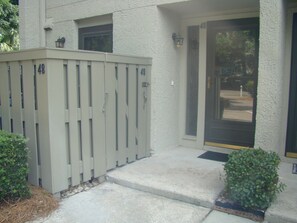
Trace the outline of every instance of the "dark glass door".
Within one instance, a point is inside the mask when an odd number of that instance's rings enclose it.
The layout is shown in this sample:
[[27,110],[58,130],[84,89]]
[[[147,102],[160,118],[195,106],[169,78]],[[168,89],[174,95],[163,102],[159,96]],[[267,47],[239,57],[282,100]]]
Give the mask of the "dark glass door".
[[256,96],[258,69],[258,57],[259,21],[257,17],[250,19],[242,19],[208,22],[207,27],[208,31],[207,44],[207,71],[206,114],[205,141],[208,142],[252,147],[254,144],[255,120],[256,110]]
[[287,134],[286,154],[287,156],[296,157],[297,159],[297,83],[297,30],[297,13],[295,13],[293,17],[293,26],[292,47],[291,72],[290,87],[289,111],[288,117]]

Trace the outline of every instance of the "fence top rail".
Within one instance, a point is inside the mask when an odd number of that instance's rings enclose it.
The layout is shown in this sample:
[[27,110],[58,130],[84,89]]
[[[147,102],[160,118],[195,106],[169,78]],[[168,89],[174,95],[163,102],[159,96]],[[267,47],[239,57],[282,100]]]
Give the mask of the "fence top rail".
[[74,60],[95,61],[111,63],[122,63],[131,64],[148,65],[152,65],[152,58],[146,57],[140,57],[125,55],[116,54],[91,51],[77,50],[60,49],[52,48],[38,48],[34,49],[30,49],[18,51],[10,52],[0,53],[0,62],[4,62],[21,61],[30,60],[51,59]]

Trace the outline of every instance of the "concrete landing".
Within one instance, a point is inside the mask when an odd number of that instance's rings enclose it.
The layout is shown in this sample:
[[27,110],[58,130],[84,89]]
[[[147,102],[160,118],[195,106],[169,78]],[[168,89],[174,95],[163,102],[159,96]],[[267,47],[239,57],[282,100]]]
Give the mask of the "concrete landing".
[[224,187],[223,176],[223,164],[224,163],[197,158],[200,155],[205,151],[179,147],[168,151],[154,155],[150,158],[147,158],[108,172],[107,176],[107,180],[124,186],[158,195],[169,198],[205,207],[210,208],[214,205],[215,200]]

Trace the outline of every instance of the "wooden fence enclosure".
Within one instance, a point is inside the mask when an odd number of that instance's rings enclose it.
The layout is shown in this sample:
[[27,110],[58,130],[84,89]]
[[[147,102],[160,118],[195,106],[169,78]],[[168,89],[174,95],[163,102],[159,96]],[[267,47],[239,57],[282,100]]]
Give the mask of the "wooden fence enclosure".
[[17,52],[0,54],[0,129],[24,135],[28,138],[29,156],[29,182],[35,185],[40,185],[52,193],[57,193],[91,179],[106,175],[106,171],[125,164],[150,155],[149,121],[150,109],[150,86],[151,59],[93,52],[50,49],[35,49]]

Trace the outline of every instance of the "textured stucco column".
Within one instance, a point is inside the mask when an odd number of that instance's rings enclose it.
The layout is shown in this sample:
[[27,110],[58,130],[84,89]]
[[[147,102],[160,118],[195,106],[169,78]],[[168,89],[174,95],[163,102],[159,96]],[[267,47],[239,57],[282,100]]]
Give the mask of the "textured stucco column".
[[172,36],[172,32],[179,32],[180,24],[179,17],[175,14],[166,10],[163,10],[155,6],[148,6],[135,9],[118,11],[113,14],[114,30],[114,53],[152,57],[153,61],[150,87],[151,91],[151,149],[158,151],[178,145],[178,114],[179,102],[178,98],[179,92],[179,50],[173,45]]
[[282,129],[281,127],[282,105],[284,60],[285,40],[285,32],[286,4],[285,0],[260,0],[260,39],[259,62],[258,92],[255,141],[255,147],[260,147],[265,150],[271,150],[279,153],[281,149],[280,137]]
[[43,28],[44,27],[46,10],[45,12],[45,0],[26,0],[24,1],[19,1],[19,17],[20,25],[19,23],[20,43],[20,48],[23,49],[45,47],[45,32]]

